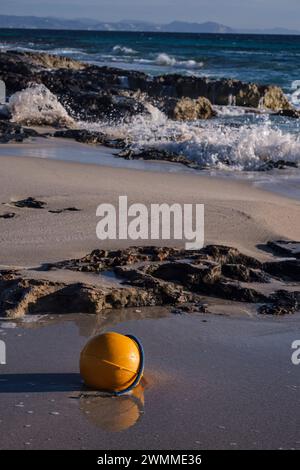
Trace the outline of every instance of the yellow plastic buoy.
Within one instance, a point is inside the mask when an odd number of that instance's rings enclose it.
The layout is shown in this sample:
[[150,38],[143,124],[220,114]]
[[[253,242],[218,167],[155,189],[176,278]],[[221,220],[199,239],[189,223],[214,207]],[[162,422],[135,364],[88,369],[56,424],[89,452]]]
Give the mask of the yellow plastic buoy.
[[130,335],[126,336],[115,332],[109,332],[97,336],[91,339],[82,350],[80,358],[80,371],[85,383],[88,387],[113,393],[119,395],[129,391],[137,385],[142,377],[144,365],[144,354],[142,346],[137,338]]

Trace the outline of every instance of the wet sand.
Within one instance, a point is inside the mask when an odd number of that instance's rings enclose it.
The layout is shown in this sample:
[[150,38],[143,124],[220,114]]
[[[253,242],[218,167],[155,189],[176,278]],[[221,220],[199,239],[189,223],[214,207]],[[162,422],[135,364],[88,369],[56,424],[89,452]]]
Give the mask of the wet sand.
[[[74,318],[65,316],[58,322],[55,315],[40,318],[39,322],[14,325],[7,321],[0,325],[0,338],[7,343],[7,365],[0,367],[0,448],[130,449],[239,448],[300,448],[299,421],[299,368],[291,363],[291,342],[300,338],[299,314],[278,319],[255,316],[245,304],[244,316],[196,315],[170,315],[166,309],[137,312],[124,311],[120,316],[113,310],[108,317],[79,315]],[[193,172],[178,172],[176,165],[170,165],[170,171],[160,172],[150,164],[147,168],[119,168],[115,166],[59,161],[41,157],[43,148],[24,147],[26,151],[22,158],[12,153],[0,156],[0,213],[15,212],[13,219],[0,219],[0,264],[6,266],[37,267],[43,263],[81,256],[96,248],[118,248],[126,244],[119,241],[104,243],[96,239],[96,207],[103,202],[117,203],[118,196],[127,194],[129,202],[156,203],[205,203],[205,243],[218,243],[230,245],[259,258],[270,258],[271,254],[261,250],[261,245],[272,239],[300,239],[300,202],[255,187],[249,182],[200,175]],[[78,371],[79,352],[90,335],[112,328],[123,333],[137,334],[143,342],[146,352],[145,388],[136,389],[134,396],[119,399],[103,397],[80,397],[83,390]],[[48,203],[45,209],[16,208],[10,203],[30,196]],[[47,211],[76,206],[81,211],[56,214]],[[216,313],[233,314],[228,303],[215,308]]]
[[[256,449],[300,448],[299,413],[300,368],[291,363],[291,342],[300,337],[300,316],[278,319],[255,319],[200,315],[173,315],[155,319],[132,320],[114,325],[97,323],[95,316],[78,316],[75,320],[65,320],[42,327],[35,324],[22,328],[1,329],[0,336],[7,344],[7,366],[1,366],[0,448],[65,449]],[[79,352],[90,334],[113,328],[116,332],[136,334],[143,341],[146,357],[145,382],[130,396],[117,398],[97,397],[90,393],[80,398],[83,390],[78,371]]]

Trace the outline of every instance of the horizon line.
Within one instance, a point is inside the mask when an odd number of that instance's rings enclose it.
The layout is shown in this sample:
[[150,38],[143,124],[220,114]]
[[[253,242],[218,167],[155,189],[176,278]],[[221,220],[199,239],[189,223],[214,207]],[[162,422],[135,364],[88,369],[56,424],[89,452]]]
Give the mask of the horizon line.
[[[297,32],[300,36],[300,30],[289,27],[280,26],[258,27],[242,27],[232,26],[213,20],[196,21],[176,19],[169,20],[165,22],[143,20],[137,19],[106,20],[94,19],[87,17],[71,17],[73,18],[45,15],[47,16],[42,16],[31,14],[18,15],[14,14],[4,14],[0,13],[0,17],[25,18],[50,19],[62,21],[90,21],[98,24],[102,24],[109,23],[107,24],[134,23],[144,23],[149,25],[166,26],[176,22],[191,25],[195,25],[214,24],[228,28],[233,30],[232,34],[237,34],[239,33],[244,34],[243,32],[251,34],[260,34],[253,31],[262,31],[283,30],[293,32],[294,36]],[[202,32],[184,32],[180,31],[177,33],[188,34],[231,34],[231,33]],[[48,29],[46,28],[24,27],[26,28],[18,27],[4,27],[0,26],[0,29]],[[148,32],[147,30],[141,29],[142,30],[130,31],[131,30],[117,31],[120,32]],[[89,31],[93,31],[92,26],[86,29],[81,28],[76,30]],[[51,30],[65,30],[62,28],[48,28]],[[176,33],[176,31],[172,32],[164,31],[156,31],[163,33]],[[101,33],[106,31],[97,31]],[[156,32],[155,30],[150,32]]]

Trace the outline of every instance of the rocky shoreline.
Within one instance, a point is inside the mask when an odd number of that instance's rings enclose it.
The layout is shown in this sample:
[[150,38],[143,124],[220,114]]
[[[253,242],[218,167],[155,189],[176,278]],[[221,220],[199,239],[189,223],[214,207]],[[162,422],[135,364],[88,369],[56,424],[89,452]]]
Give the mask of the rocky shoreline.
[[206,77],[185,76],[174,74],[151,77],[141,72],[124,70],[87,64],[63,57],[50,55],[45,53],[36,53],[12,51],[0,52],[0,77],[6,84],[8,96],[21,91],[34,84],[44,85],[55,95],[73,118],[90,119],[117,119],[128,118],[134,115],[148,112],[146,103],[152,103],[174,120],[206,119],[214,117],[216,114],[211,105],[223,105],[234,104],[238,106],[253,108],[262,107],[289,117],[300,117],[297,112],[288,101],[281,88],[271,85],[261,85],[254,83],[244,83],[238,80],[224,79],[213,80]]
[[[130,123],[133,117],[139,115],[149,115],[151,106],[162,112],[171,120],[187,122],[189,121],[213,119],[219,114],[215,105],[226,106],[232,104],[243,107],[250,112],[261,112],[261,108],[278,115],[290,118],[299,118],[300,114],[289,102],[282,90],[277,86],[243,82],[226,78],[215,80],[205,77],[185,76],[173,74],[152,77],[140,72],[98,66],[63,57],[41,53],[9,51],[0,53],[0,77],[6,84],[8,97],[12,97],[8,105],[0,106],[0,143],[22,142],[38,135],[45,137],[51,136],[71,139],[81,143],[98,144],[122,150],[118,156],[127,159],[138,159],[176,162],[195,169],[203,168],[181,153],[170,152],[156,148],[133,149],[129,137],[117,139],[101,132],[78,128],[78,119],[87,123],[101,121],[118,124],[124,122]],[[282,160],[274,161],[267,157],[258,170],[283,169],[290,167],[298,167],[297,163]],[[22,100],[28,101],[28,107],[33,106],[37,111],[35,117],[29,113],[20,112]],[[27,126],[41,126],[50,125],[59,129],[55,132],[39,132]],[[40,98],[32,101],[30,90],[40,94]],[[222,163],[229,166],[233,163],[223,158]],[[44,112],[38,112],[45,106]]]
[[112,275],[119,281],[115,286],[101,286],[93,284],[90,279],[85,282],[65,283],[42,279],[30,278],[30,272],[26,277],[16,270],[2,270],[0,274],[0,308],[1,316],[12,319],[21,318],[28,314],[46,314],[56,312],[61,314],[74,313],[86,313],[97,314],[110,309],[129,307],[170,306],[176,313],[191,312],[208,312],[204,298],[225,299],[235,302],[244,302],[255,304],[259,314],[276,315],[292,314],[299,310],[300,302],[299,278],[300,274],[299,243],[281,241],[269,243],[269,248],[276,250],[284,250],[289,259],[272,261],[263,263],[252,257],[246,256],[234,248],[217,245],[209,245],[199,251],[187,251],[174,248],[134,247],[122,250],[105,251],[97,249],[80,259],[72,259],[40,267],[41,272],[64,270],[86,273]]

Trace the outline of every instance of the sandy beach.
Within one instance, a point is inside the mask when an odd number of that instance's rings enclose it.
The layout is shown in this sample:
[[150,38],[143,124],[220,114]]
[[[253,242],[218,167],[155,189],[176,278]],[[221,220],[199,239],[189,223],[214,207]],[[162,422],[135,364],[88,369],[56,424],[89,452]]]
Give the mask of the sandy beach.
[[[280,318],[258,317],[253,307],[244,303],[236,315],[232,302],[226,300],[213,310],[219,315],[196,314],[172,315],[167,308],[113,310],[103,315],[84,315],[62,316],[58,312],[40,317],[30,317],[17,321],[1,320],[0,337],[7,345],[7,365],[1,367],[0,448],[66,449],[178,449],[299,448],[300,436],[297,430],[299,377],[298,370],[291,362],[291,344],[300,334],[300,315]],[[1,149],[0,164],[0,215],[11,210],[17,215],[11,219],[0,219],[1,266],[25,268],[83,255],[95,248],[121,247],[120,241],[104,243],[95,238],[96,208],[100,202],[116,203],[119,195],[127,194],[130,202],[193,202],[205,204],[205,242],[235,246],[242,252],[263,260],[272,258],[272,254],[260,249],[269,239],[300,239],[300,206],[298,201],[254,187],[251,183],[190,173],[176,172],[146,170],[101,165],[101,150],[99,164],[87,164],[32,157],[24,144],[26,156],[5,156],[5,147]],[[130,395],[118,398],[109,398],[85,391],[77,369],[80,350],[90,336],[111,329],[118,332],[136,334],[143,342],[146,354],[146,368],[143,383]],[[45,209],[17,208],[10,203],[30,196],[48,203]],[[71,207],[79,208],[78,212],[51,213],[47,211]]]
[[[284,197],[256,188],[248,182],[208,176],[192,173],[188,174],[178,172],[178,164],[176,173],[145,171],[126,168],[127,162],[123,161],[124,168],[101,165],[101,147],[99,151],[99,165],[68,162],[39,158],[30,158],[30,147],[26,150],[27,144],[23,144],[22,157],[5,156],[5,147],[1,149],[0,159],[1,163],[0,183],[1,213],[13,210],[17,215],[12,219],[0,219],[1,229],[0,247],[2,265],[32,266],[82,255],[95,248],[122,247],[123,241],[100,242],[96,237],[96,207],[103,202],[117,204],[119,195],[127,195],[129,203],[138,202],[148,205],[152,203],[196,203],[205,205],[205,244],[214,243],[233,246],[248,254],[254,254],[259,257],[265,257],[266,253],[256,247],[261,244],[265,244],[268,240],[281,239],[299,240],[300,236],[300,205],[298,201]],[[9,206],[10,202],[22,199],[30,196],[47,202],[47,210],[20,209]],[[47,211],[71,206],[79,208],[80,212],[66,212],[59,214],[52,214]],[[67,145],[66,150],[72,155],[72,147],[82,144]],[[35,156],[38,151],[43,155],[40,141],[39,146],[35,148]]]

